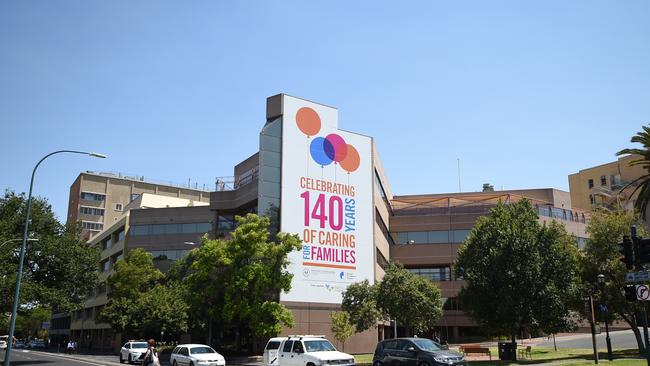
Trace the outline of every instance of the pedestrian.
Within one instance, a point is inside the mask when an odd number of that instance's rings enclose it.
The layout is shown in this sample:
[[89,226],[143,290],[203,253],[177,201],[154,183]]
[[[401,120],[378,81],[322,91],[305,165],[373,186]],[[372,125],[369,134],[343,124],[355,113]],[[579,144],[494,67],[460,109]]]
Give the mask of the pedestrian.
[[75,353],[76,354],[78,350],[78,345],[77,341],[73,341],[73,345],[72,349],[73,353]]
[[156,343],[154,339],[150,339],[147,341],[148,345],[147,350],[144,357],[143,361],[142,366],[160,366],[160,363],[157,350],[155,349]]
[[72,354],[74,349],[74,344],[72,340],[69,340],[67,344],[66,351],[67,354]]

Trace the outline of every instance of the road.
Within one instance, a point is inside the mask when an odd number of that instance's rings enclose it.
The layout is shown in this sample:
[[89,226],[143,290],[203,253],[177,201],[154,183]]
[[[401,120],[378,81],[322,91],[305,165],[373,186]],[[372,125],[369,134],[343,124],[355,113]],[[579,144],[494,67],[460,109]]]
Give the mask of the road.
[[[592,344],[591,333],[579,334],[563,337],[556,338],[557,346],[559,348],[583,348],[588,349],[592,348]],[[629,349],[637,347],[636,339],[633,332],[629,329],[624,331],[620,331],[610,332],[610,336],[613,349]],[[602,333],[596,336],[597,342],[597,347],[602,350],[606,350],[606,336],[604,330]],[[539,344],[540,347],[553,347],[553,340],[545,341]],[[643,336],[643,330],[640,328],[641,335]]]
[[[87,366],[91,365],[100,366],[110,366],[123,365],[119,363],[116,356],[77,356],[73,359],[64,355],[37,351],[25,350],[14,350],[12,353],[12,360],[11,365],[19,366],[28,365],[59,366]],[[4,359],[4,351],[0,351],[0,365]]]

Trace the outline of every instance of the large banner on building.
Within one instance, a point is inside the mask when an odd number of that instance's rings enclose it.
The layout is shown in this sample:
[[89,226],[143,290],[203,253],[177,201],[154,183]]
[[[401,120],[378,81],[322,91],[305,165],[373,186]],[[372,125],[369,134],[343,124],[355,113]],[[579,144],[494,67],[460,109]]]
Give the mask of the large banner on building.
[[366,279],[374,281],[374,265],[371,138],[338,129],[338,111],[333,108],[284,95],[283,111],[282,158],[281,231],[298,234],[303,242],[302,250],[291,254],[289,270],[294,274],[291,292],[282,294],[281,301],[340,303],[342,293],[349,284]]

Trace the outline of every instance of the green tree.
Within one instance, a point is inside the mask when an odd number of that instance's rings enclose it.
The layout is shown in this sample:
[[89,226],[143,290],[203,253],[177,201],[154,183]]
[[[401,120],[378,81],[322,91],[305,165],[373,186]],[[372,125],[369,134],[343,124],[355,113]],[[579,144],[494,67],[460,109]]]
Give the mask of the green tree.
[[432,328],[442,315],[441,293],[438,287],[432,282],[422,277],[416,275],[405,269],[399,263],[391,263],[387,269],[383,279],[374,285],[370,285],[368,280],[350,285],[343,294],[342,309],[350,314],[350,321],[355,327],[357,331],[362,331],[375,327],[378,321],[384,319],[392,319],[397,321],[398,325],[405,327],[408,334],[412,332],[424,332]]
[[158,296],[164,296],[165,292],[152,293],[152,290],[163,277],[163,273],[154,267],[151,254],[139,248],[126,253],[124,258],[116,262],[113,273],[108,279],[110,290],[108,294],[108,302],[97,317],[98,321],[110,324],[114,330],[122,333],[129,331],[142,335],[154,321],[158,320],[165,316],[173,316],[173,313],[161,315],[162,312],[171,310],[166,306],[156,310],[152,309],[157,300],[151,297]]
[[150,290],[143,294],[137,304],[137,312],[139,315],[139,328],[143,334],[152,335],[160,334],[162,330],[169,335],[175,335],[188,330],[188,315],[189,307],[185,301],[185,288],[178,283],[173,282],[164,285],[158,284]]
[[[644,343],[638,328],[641,324],[639,316],[644,310],[644,305],[627,301],[620,290],[626,285],[625,278],[626,269],[624,264],[619,260],[620,256],[617,243],[621,243],[624,235],[630,235],[630,229],[631,225],[637,225],[640,236],[646,236],[646,232],[643,228],[642,221],[633,213],[622,210],[610,211],[603,209],[599,209],[592,214],[587,225],[588,238],[584,249],[584,257],[582,261],[582,278],[585,288],[584,292],[597,294],[596,300],[604,301],[607,305],[610,312],[610,320],[622,319],[629,324],[636,337],[639,350],[644,353]],[[597,283],[597,277],[600,273],[605,275],[606,282],[603,288]]]
[[639,156],[639,158],[630,162],[630,166],[639,165],[644,169],[645,174],[631,182],[627,186],[623,187],[623,190],[633,188],[632,192],[629,196],[633,196],[638,190],[638,196],[635,202],[635,207],[638,211],[643,219],[645,219],[648,205],[650,202],[650,126],[642,126],[643,131],[639,132],[631,138],[631,143],[639,143],[643,146],[640,148],[627,148],[617,152],[617,156],[630,154]]
[[343,351],[345,351],[345,341],[355,333],[355,329],[350,320],[350,314],[344,311],[340,311],[331,313],[331,330],[336,340],[342,343]]
[[429,280],[404,269],[402,265],[394,262],[387,268],[384,278],[378,283],[377,298],[377,305],[389,319],[394,319],[398,325],[405,327],[408,335],[414,333],[424,332],[432,328],[442,315],[441,293],[439,288]]
[[349,314],[350,321],[354,326],[357,332],[361,332],[376,327],[377,323],[383,316],[377,305],[377,287],[370,284],[368,280],[351,284],[342,295],[342,309]]
[[234,327],[237,331],[237,343],[241,346],[241,336],[263,336],[274,335],[280,332],[283,326],[293,326],[293,318],[291,312],[279,303],[280,291],[290,291],[292,274],[287,271],[288,261],[288,254],[301,248],[301,241],[298,236],[279,232],[272,241],[269,234],[269,218],[249,214],[244,217],[236,217],[238,226],[231,234],[231,240],[218,239],[213,241],[204,237],[202,247],[192,250],[191,259],[191,268],[185,282],[188,287],[189,300],[193,312],[207,315],[210,323],[218,322],[227,327]]
[[[21,289],[21,304],[35,305],[60,311],[69,311],[81,306],[89,291],[97,286],[99,250],[90,247],[83,241],[79,239],[80,230],[77,224],[63,225],[57,220],[47,200],[39,197],[33,197],[30,219],[30,236],[38,241],[28,243],[25,259],[24,274]],[[24,194],[16,194],[8,189],[0,200],[0,244],[11,239],[22,238],[26,212],[26,198]],[[11,307],[18,263],[17,252],[21,242],[16,241],[6,244],[0,248],[0,312],[8,312]]]
[[460,292],[460,299],[467,311],[487,333],[494,335],[509,335],[514,343],[518,333],[523,329],[533,330],[540,329],[548,334],[573,327],[571,310],[579,297],[579,252],[575,241],[560,224],[539,225],[537,213],[527,199],[511,204],[498,203],[488,215],[480,218],[459,250],[455,270],[457,276],[463,277],[467,284]]
[[30,336],[35,337],[39,337],[46,333],[42,328],[41,330],[43,322],[48,322],[51,318],[51,312],[49,309],[38,306],[27,309],[22,309],[16,320],[16,324],[15,337],[20,338],[26,338]]

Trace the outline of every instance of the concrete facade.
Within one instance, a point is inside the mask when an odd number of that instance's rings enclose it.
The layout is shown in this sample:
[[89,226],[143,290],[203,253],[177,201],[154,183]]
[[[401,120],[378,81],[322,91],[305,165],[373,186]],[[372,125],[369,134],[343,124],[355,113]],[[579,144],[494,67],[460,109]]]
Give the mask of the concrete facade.
[[113,173],[95,172],[81,172],[70,187],[67,222],[79,221],[82,226],[82,237],[87,240],[106,228],[121,217],[127,205],[144,193],[203,202],[209,202],[209,191],[202,189],[169,185],[151,182],[141,177],[131,177]]
[[611,207],[619,205],[626,209],[632,209],[637,195],[630,194],[637,185],[633,184],[628,188],[622,191],[622,189],[648,172],[640,165],[629,166],[631,162],[640,157],[629,155],[621,157],[616,161],[580,170],[579,172],[568,176],[571,199],[574,207],[586,210],[590,210],[598,206]]

